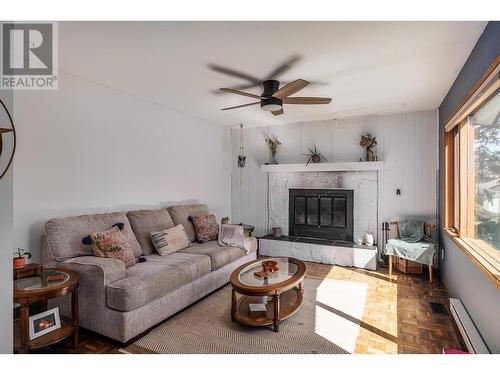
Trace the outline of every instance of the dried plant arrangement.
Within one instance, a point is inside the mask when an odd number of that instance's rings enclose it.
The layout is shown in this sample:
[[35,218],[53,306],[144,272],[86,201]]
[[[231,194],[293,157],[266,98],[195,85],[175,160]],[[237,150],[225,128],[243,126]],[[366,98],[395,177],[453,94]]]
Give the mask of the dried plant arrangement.
[[281,142],[276,138],[278,137],[274,137],[274,139],[270,137],[266,137],[265,141],[268,145],[271,153],[272,159],[271,164],[278,164],[278,162],[276,158],[276,156],[278,148],[281,144]]

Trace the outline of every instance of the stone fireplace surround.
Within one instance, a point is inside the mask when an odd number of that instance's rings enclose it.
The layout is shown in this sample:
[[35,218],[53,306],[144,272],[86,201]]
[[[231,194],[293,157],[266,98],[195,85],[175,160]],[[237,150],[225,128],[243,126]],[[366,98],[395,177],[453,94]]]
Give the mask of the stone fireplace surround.
[[354,191],[354,202],[353,213],[354,219],[353,240],[362,239],[366,232],[373,234],[375,243],[377,243],[378,211],[378,180],[377,171],[352,171],[347,172],[291,172],[269,173],[268,199],[269,203],[269,234],[273,227],[281,227],[284,235],[288,235],[289,211],[289,189],[348,189]]
[[303,260],[345,266],[351,266],[375,270],[376,268],[377,248],[347,243],[340,241],[324,245],[320,242],[297,240],[288,238],[289,208],[289,189],[348,189],[354,191],[354,199],[353,210],[354,222],[353,235],[354,241],[362,239],[365,233],[372,233],[377,244],[378,210],[378,171],[326,171],[324,172],[273,172],[268,174],[268,208],[269,234],[273,227],[281,227],[284,236],[281,240],[272,238],[269,236],[259,239],[259,251],[260,255],[277,256],[292,256]]

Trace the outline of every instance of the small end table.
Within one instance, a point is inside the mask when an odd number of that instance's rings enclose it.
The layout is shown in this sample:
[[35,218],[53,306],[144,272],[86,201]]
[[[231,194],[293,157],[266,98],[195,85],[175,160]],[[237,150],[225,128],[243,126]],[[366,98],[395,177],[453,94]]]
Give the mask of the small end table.
[[[52,268],[54,269],[44,269],[38,274],[32,277],[23,278],[14,281],[14,302],[20,305],[21,317],[14,321],[14,350],[19,353],[26,353],[33,349],[37,349],[57,343],[71,336],[73,347],[76,348],[78,343],[78,331],[79,327],[78,306],[78,298],[79,274],[73,271],[64,269]],[[29,334],[29,304],[35,302],[41,302],[43,306],[43,310],[47,310],[47,304],[49,299],[62,296],[71,293],[71,317],[60,316],[61,322],[61,328],[34,339],[30,341]],[[55,281],[49,281],[54,276],[58,276],[62,279]]]
[[15,280],[27,277],[33,276],[40,273],[43,269],[42,265],[37,263],[28,263],[30,264],[26,264],[23,268],[13,270],[14,277],[14,281]]

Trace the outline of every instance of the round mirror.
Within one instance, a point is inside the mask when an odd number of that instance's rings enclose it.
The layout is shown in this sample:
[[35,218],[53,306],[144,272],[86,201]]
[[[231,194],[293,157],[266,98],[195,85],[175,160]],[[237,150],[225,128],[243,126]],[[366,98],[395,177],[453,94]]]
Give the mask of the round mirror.
[[16,137],[14,124],[11,116],[4,102],[0,99],[0,169],[0,179],[4,176],[12,163],[15,151],[16,145]]

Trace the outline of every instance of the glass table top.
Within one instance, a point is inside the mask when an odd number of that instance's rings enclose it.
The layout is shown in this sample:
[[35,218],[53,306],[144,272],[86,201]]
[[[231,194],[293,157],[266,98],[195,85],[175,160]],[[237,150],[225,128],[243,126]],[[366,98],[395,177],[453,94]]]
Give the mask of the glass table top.
[[69,280],[70,276],[66,272],[50,270],[43,270],[41,273],[35,276],[19,279],[14,281],[14,290],[23,290],[27,291],[32,290],[40,290],[54,287],[62,284]]
[[[290,261],[289,258],[266,258],[266,259],[257,261],[242,269],[238,277],[240,282],[248,286],[263,286],[277,284],[287,280],[294,276],[298,271],[298,265]],[[254,274],[263,271],[263,262],[268,262],[273,261],[277,263],[278,270],[274,272],[270,272],[265,275],[258,275]]]

